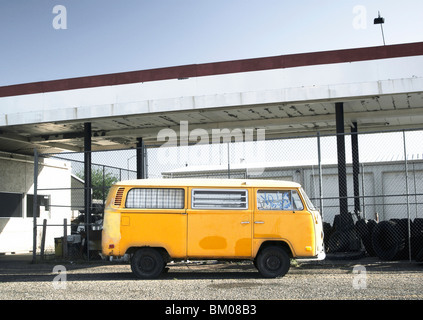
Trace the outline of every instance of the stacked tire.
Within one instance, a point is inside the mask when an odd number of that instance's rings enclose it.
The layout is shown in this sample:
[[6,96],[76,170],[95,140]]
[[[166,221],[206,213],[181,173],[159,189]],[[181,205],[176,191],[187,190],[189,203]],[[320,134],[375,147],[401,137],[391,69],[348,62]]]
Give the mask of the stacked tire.
[[372,234],[372,242],[373,248],[376,254],[380,259],[389,261],[396,260],[400,260],[406,257],[408,249],[408,229],[406,224],[401,220],[397,221],[393,220],[389,220],[387,221],[383,221],[378,223],[375,227]]
[[367,220],[361,219],[357,221],[355,226],[368,255],[371,256],[376,256],[382,260],[389,261],[408,259],[411,253],[412,258],[419,262],[423,262],[423,219],[418,218],[413,221],[406,219],[393,219],[377,223],[373,220]]
[[360,219],[355,223],[355,228],[361,240],[366,252],[367,252],[367,255],[372,257],[376,256],[376,254],[373,248],[372,240],[372,236],[373,230],[375,226],[377,224],[375,220],[370,220]]
[[335,216],[332,229],[326,226],[325,235],[326,240],[325,245],[327,252],[331,254],[333,253],[360,252],[362,248],[360,239],[355,228],[354,220],[351,213],[347,213],[343,214],[342,213]]
[[415,218],[411,227],[411,252],[417,262],[423,262],[423,218]]
[[374,220],[359,219],[354,222],[354,215],[349,213],[336,215],[333,222],[333,227],[328,223],[324,223],[325,245],[327,254],[352,253],[361,252],[363,247],[367,256],[374,257],[387,261],[404,260],[410,257],[418,262],[423,262],[423,218],[417,218],[413,220],[407,219],[394,219],[378,222]]

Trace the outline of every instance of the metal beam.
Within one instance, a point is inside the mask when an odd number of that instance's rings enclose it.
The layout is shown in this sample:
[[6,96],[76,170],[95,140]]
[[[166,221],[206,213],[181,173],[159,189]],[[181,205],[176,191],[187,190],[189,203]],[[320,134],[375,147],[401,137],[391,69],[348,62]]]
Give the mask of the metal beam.
[[144,156],[145,152],[144,147],[144,143],[142,138],[137,138],[136,160],[137,179],[143,179],[145,178],[144,167],[145,162],[144,161]]
[[[308,132],[329,131],[336,126],[335,125],[332,112],[325,114],[289,117],[283,117],[264,119],[255,119],[231,121],[222,121],[195,123],[189,122],[189,130],[200,129],[205,129],[210,133],[212,129],[225,128],[231,129],[238,128],[266,128],[268,135],[273,131],[283,130],[284,134],[288,130],[297,133],[304,131]],[[390,129],[401,119],[423,119],[422,113],[423,108],[410,108],[395,110],[380,110],[361,112],[344,112],[344,118],[346,122],[357,122],[362,127],[368,127],[371,129],[383,127],[389,124]],[[165,129],[172,129],[179,135],[179,125],[172,126],[155,126],[139,128],[138,127],[112,130],[98,130],[92,133],[92,139],[107,140],[115,138],[128,137],[134,138],[143,137],[144,144],[150,141],[157,141],[157,135],[160,130]],[[12,135],[0,134],[1,137],[33,143],[45,143],[70,141],[83,138],[82,134],[74,133],[49,133],[51,134],[36,135],[25,137],[16,134]],[[180,118],[186,118],[193,113],[198,113],[198,111],[186,112],[185,116]],[[95,120],[96,127],[102,128],[101,120]],[[301,125],[305,128],[299,129],[292,126]],[[344,103],[344,107],[348,108],[349,103]],[[407,124],[401,124],[400,128],[404,128]],[[421,127],[420,120],[416,124]],[[172,112],[167,115],[171,116]]]
[[84,123],[84,198],[85,220],[86,225],[85,230],[88,237],[89,231],[88,227],[91,222],[91,192],[92,188],[91,177],[91,123]]
[[358,134],[358,127],[357,122],[354,122],[351,127],[351,141],[352,151],[353,173],[353,178],[354,200],[354,211],[357,216],[360,211],[360,195],[359,180],[360,168],[359,157]]
[[37,201],[38,193],[37,195],[38,185],[38,176],[39,172],[38,163],[38,153],[37,149],[34,148],[34,178],[33,183],[34,181],[33,202],[33,251],[33,255],[32,262],[34,263],[36,262],[37,234],[37,213],[38,205]]
[[344,118],[343,103],[336,103],[335,107],[336,109],[336,121],[337,143],[338,167],[338,175],[339,197],[340,213],[348,213],[347,185],[346,165],[345,146]]

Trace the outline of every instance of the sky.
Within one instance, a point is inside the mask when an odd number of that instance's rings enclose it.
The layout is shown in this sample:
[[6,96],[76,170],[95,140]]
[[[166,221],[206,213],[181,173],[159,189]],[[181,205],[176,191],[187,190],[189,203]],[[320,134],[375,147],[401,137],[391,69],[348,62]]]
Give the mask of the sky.
[[59,79],[183,65],[310,52],[383,45],[381,27],[372,23],[380,11],[385,20],[384,31],[386,45],[423,41],[423,0],[341,0],[302,0],[294,1],[272,0],[154,0],[0,0],[0,86]]

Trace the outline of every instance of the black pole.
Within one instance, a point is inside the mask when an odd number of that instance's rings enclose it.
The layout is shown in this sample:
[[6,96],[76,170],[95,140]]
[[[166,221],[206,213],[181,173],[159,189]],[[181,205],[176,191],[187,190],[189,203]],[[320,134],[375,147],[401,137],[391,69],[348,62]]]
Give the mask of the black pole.
[[335,103],[336,113],[336,121],[337,143],[338,165],[338,175],[339,195],[340,213],[348,213],[347,185],[346,167],[345,144],[344,120],[343,103]]
[[144,143],[142,138],[137,138],[136,158],[136,165],[137,175],[137,179],[143,179],[145,178],[144,167]]
[[37,204],[38,198],[37,192],[38,186],[38,171],[39,173],[38,164],[38,153],[37,149],[34,149],[34,181],[33,202],[33,213],[32,211],[33,217],[33,254],[32,263],[36,263],[36,251],[37,247],[36,243],[37,241],[37,216],[38,202]]
[[91,127],[91,123],[84,123],[84,199],[85,221],[86,242],[87,248],[87,258],[89,261],[89,234],[91,219],[91,191],[92,187],[91,174],[91,138],[92,134]]
[[357,122],[354,122],[352,127],[351,128],[351,138],[352,152],[353,170],[353,174],[354,196],[354,206],[355,214],[358,215],[360,211],[360,197],[359,179],[360,169],[359,158],[358,135],[358,131]]

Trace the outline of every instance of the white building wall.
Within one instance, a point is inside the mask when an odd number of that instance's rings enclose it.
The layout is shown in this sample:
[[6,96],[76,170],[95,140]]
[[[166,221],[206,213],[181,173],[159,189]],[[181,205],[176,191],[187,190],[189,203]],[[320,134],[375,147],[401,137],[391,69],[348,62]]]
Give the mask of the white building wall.
[[[26,157],[8,154],[0,154],[0,192],[17,193],[22,194],[22,213],[20,217],[0,217],[0,253],[21,252],[33,251],[33,219],[27,211],[27,207],[28,195],[32,195],[34,191],[33,177],[34,175],[34,166],[32,157]],[[71,210],[70,205],[71,201],[70,178],[71,168],[68,162],[46,159],[40,159],[40,169],[38,179],[38,189],[68,188],[65,190],[39,190],[38,195],[50,196],[50,205],[47,211],[43,206],[40,210],[40,216],[37,220],[37,225],[42,225],[43,219],[47,219],[47,224],[63,224],[63,219],[67,219],[70,224],[71,214]],[[54,249],[54,238],[63,236],[63,227],[48,227],[46,234],[46,249]],[[40,248],[42,232],[42,227],[37,227],[37,241],[38,249]]]
[[[362,163],[360,167],[359,182],[361,213],[366,219],[383,220],[407,218],[413,219],[417,218],[423,218],[423,161],[408,161],[408,175],[405,169],[405,161],[399,161]],[[318,207],[320,206],[319,197],[319,173],[317,165],[300,165],[296,166],[292,164],[291,166],[279,167],[275,166],[267,167],[260,175],[249,178],[286,180],[298,182],[303,186],[310,198],[314,198],[313,202]],[[333,223],[335,215],[339,214],[339,204],[338,173],[337,166],[332,164],[324,164],[322,168],[323,217],[325,222]],[[188,167],[162,174],[166,178],[201,177],[206,178],[227,177],[227,167],[223,166],[208,167],[200,166],[191,171]],[[347,173],[348,207],[350,212],[354,212],[352,164],[347,163]],[[231,171],[231,178],[247,178],[246,169],[238,165]],[[407,203],[407,192],[406,183],[408,179],[408,206]]]

